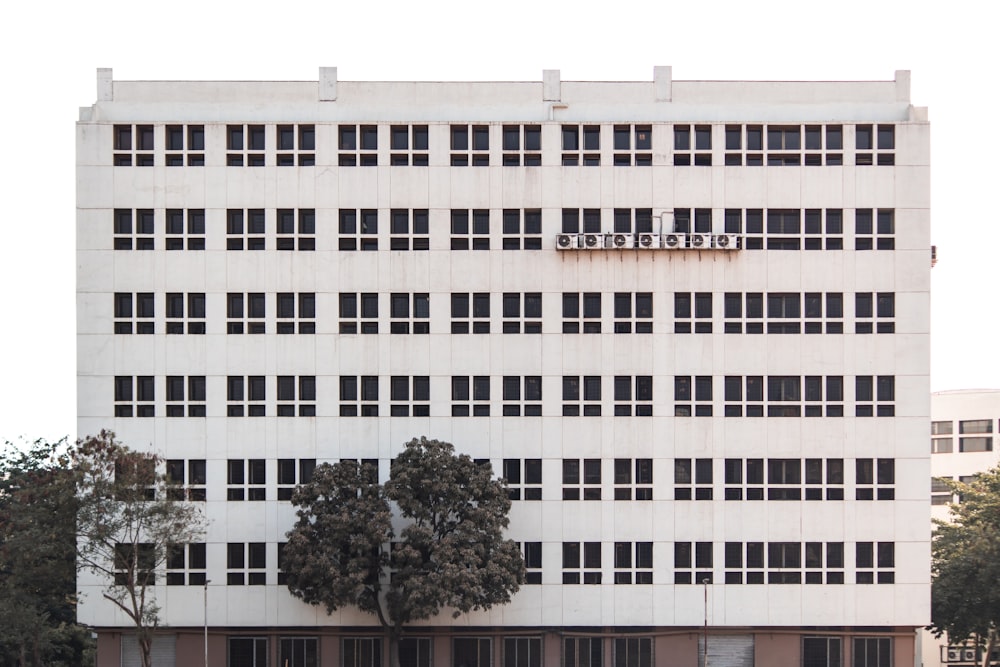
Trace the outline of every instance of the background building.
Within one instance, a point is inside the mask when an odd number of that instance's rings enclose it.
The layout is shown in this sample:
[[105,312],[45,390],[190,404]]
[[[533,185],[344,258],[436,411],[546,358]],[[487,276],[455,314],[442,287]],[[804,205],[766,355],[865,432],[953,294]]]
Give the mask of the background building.
[[[887,82],[684,82],[660,66],[647,82],[564,82],[550,69],[541,82],[411,83],[339,81],[332,67],[311,82],[125,82],[100,69],[97,104],[82,109],[78,127],[78,380],[80,434],[111,426],[127,444],[159,451],[212,520],[205,545],[192,545],[158,592],[167,625],[159,649],[182,665],[201,661],[204,594],[212,665],[308,664],[371,666],[379,634],[372,618],[350,610],[329,616],[292,598],[282,585],[279,552],[294,515],[287,498],[316,462],[377,458],[383,480],[393,455],[416,434],[447,440],[508,478],[515,499],[509,534],[524,545],[529,581],[509,606],[452,620],[447,614],[415,627],[413,665],[696,665],[707,615],[711,664],[909,666],[915,661],[914,630],[929,621],[928,451],[929,129],[926,110],[910,105],[908,71]],[[127,623],[100,595],[100,581],[81,575],[81,620],[99,627],[100,665],[116,665],[129,646]]]

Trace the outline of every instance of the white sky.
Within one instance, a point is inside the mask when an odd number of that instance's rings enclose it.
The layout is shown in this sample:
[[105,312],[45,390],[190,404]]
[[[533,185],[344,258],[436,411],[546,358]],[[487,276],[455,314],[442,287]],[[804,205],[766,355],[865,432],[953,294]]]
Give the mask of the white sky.
[[492,3],[427,0],[238,2],[177,0],[167,3],[111,1],[50,3],[21,1],[7,7],[0,31],[2,147],[0,189],[5,232],[0,238],[0,285],[3,320],[0,326],[0,439],[75,436],[74,147],[78,108],[95,102],[97,67],[113,67],[115,79],[317,80],[319,66],[338,66],[340,80],[540,80],[542,68],[561,69],[563,80],[651,80],[653,65],[672,65],[674,79],[891,80],[896,69],[912,69],[912,102],[931,108],[933,240],[941,258],[932,275],[932,389],[1000,387],[1000,355],[992,349],[1000,311],[990,304],[1000,231],[989,219],[1000,159],[998,121],[980,118],[1000,109],[996,82],[997,38],[990,3],[870,0],[829,2],[724,0],[579,2],[508,0]]

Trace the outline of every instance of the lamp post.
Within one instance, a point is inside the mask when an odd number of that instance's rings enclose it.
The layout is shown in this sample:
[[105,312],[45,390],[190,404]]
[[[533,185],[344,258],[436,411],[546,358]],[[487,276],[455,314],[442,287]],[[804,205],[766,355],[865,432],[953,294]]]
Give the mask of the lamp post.
[[703,642],[704,646],[703,651],[704,656],[703,663],[703,667],[708,667],[709,663],[708,636],[708,585],[710,582],[709,578],[705,578],[702,580],[704,595],[704,631]]
[[203,586],[203,609],[204,631],[204,667],[208,667],[208,631],[207,608],[207,595],[208,585],[212,581],[206,579]]

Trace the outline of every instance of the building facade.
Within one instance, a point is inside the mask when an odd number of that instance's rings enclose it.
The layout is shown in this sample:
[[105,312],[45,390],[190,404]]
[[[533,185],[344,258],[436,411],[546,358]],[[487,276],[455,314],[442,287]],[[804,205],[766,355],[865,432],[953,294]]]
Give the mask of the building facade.
[[[655,67],[652,82],[567,82],[551,69],[537,82],[340,82],[333,67],[308,82],[115,82],[109,70],[98,70],[98,102],[82,109],[77,127],[78,349],[79,434],[111,427],[128,446],[155,450],[212,521],[205,539],[172,562],[156,592],[165,624],[157,645],[167,664],[202,664],[205,625],[210,665],[375,667],[386,661],[375,619],[350,609],[328,615],[293,598],[282,584],[280,548],[294,520],[289,493],[321,461],[377,459],[382,480],[403,443],[420,434],[448,441],[507,479],[514,499],[509,532],[525,553],[528,582],[508,605],[452,619],[449,613],[414,626],[402,662],[415,667],[704,665],[704,636],[710,665],[907,666],[915,662],[915,630],[929,621],[928,451],[929,393],[929,128],[926,111],[910,104],[908,71],[882,82],[676,82],[669,67]],[[100,597],[100,581],[82,574],[80,620],[98,628],[100,666],[130,663],[134,645],[126,619]]]

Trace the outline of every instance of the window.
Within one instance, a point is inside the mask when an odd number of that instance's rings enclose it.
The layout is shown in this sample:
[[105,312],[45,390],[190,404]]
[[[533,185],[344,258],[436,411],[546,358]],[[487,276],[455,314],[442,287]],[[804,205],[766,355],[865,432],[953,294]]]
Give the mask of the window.
[[278,125],[276,129],[277,147],[278,152],[276,162],[277,166],[315,166],[315,126],[310,124],[304,125]]
[[674,500],[713,500],[713,460],[706,458],[697,459],[674,459]]
[[267,564],[266,544],[258,542],[250,543],[227,543],[227,585],[232,586],[241,585],[262,586],[266,584],[266,570]]
[[206,482],[207,476],[206,461],[202,459],[193,459],[185,461],[184,459],[171,459],[166,461],[166,479],[168,486],[167,494],[170,499],[175,500],[206,501]]
[[894,125],[885,124],[875,126],[869,125],[855,125],[855,165],[894,165]]
[[155,249],[154,234],[154,213],[152,209],[115,209],[113,215],[113,246],[115,250],[151,250]]
[[232,417],[261,417],[265,416],[266,385],[264,376],[227,376],[227,416]]
[[[739,334],[745,332],[749,334],[762,334],[764,330],[763,319],[763,307],[764,299],[762,293],[749,293],[745,294],[729,292],[724,294],[724,332],[728,334],[733,333]],[[745,311],[743,306],[745,300]]]
[[265,293],[249,293],[245,295],[240,293],[228,293],[227,298],[227,334],[265,334]]
[[674,417],[707,416],[712,416],[713,412],[712,398],[712,376],[674,376]]
[[520,500],[533,501],[542,499],[542,459],[503,459],[503,476],[508,485],[508,495],[511,500]]
[[374,251],[378,250],[378,209],[339,209],[339,235],[338,248],[342,251]]
[[988,436],[981,437],[963,437],[959,438],[959,452],[981,452],[992,451],[992,438]]
[[[205,313],[205,293],[174,293],[166,293],[166,334],[184,334],[186,330],[188,334],[206,334]],[[188,304],[185,309],[185,300]]]
[[408,294],[404,293],[391,293],[390,298],[390,334],[407,334],[411,332],[415,334],[429,334],[429,295],[425,293]]
[[399,649],[399,667],[431,667],[431,639],[427,637],[404,637],[399,639],[398,647]]
[[490,376],[452,376],[452,417],[474,416],[490,416]]
[[992,451],[992,438],[989,434],[993,433],[993,420],[989,419],[982,419],[980,420],[967,420],[959,422],[959,434],[966,435],[971,435],[975,437],[959,437],[959,452],[977,452]]
[[601,416],[601,376],[563,376],[562,380],[563,386],[563,416]]
[[725,584],[764,584],[764,542],[750,542],[745,544],[738,542],[726,542],[724,548]]
[[428,166],[428,125],[391,125],[390,130],[390,165],[395,166]]
[[951,481],[951,478],[931,478],[931,505],[947,505],[953,501],[953,492],[948,482]]
[[266,501],[266,459],[228,459],[227,464],[227,501]]
[[614,294],[614,330],[616,334],[622,333],[626,334],[631,333],[643,334],[652,333],[652,323],[653,304],[651,292],[641,292],[635,293],[619,292]]
[[135,307],[133,310],[133,293],[114,293],[114,334],[133,334],[153,334],[155,313],[153,293],[135,293],[134,298]]
[[454,637],[452,651],[452,667],[492,667],[492,644],[490,638],[466,637]]
[[855,575],[857,584],[894,584],[894,542],[857,542],[856,549]]
[[802,212],[797,209],[768,209],[766,229],[767,237],[767,250],[799,250],[801,246],[800,233],[801,235]]
[[390,381],[390,400],[394,403],[390,404],[390,416],[397,417],[406,417],[411,415],[411,407],[413,417],[429,416],[429,376],[391,376]]
[[503,641],[503,651],[504,667],[541,667],[542,661],[542,640],[538,637],[505,637]]
[[149,167],[154,166],[154,127],[150,125],[115,125],[113,129],[114,145],[113,166],[130,166]]
[[805,557],[805,576],[804,583],[809,584],[823,584],[825,572],[825,584],[844,584],[844,546],[842,542],[831,542],[826,544],[818,542],[807,542],[804,549]]
[[614,398],[615,402],[614,411],[615,416],[652,416],[653,385],[652,376],[614,376]]
[[887,458],[883,459],[856,459],[856,475],[855,479],[857,500],[894,500],[894,494],[895,472],[894,459]]
[[857,637],[853,639],[852,659],[853,667],[892,667],[892,637]]
[[[697,166],[712,166],[712,125],[696,125],[693,129],[688,125],[674,125],[674,166],[687,166],[693,164]],[[694,141],[692,143],[692,133]]]
[[841,637],[803,637],[802,643],[803,667],[842,667]]
[[615,125],[613,129],[614,137],[614,166],[652,166],[651,142],[652,125]]
[[338,125],[338,165],[342,167],[351,166],[378,166],[378,125]]
[[276,297],[277,313],[277,334],[293,334],[297,331],[301,334],[315,334],[315,293],[278,293]]
[[452,125],[450,129],[451,139],[451,166],[489,166],[489,125]]
[[[764,413],[763,405],[764,381],[764,376],[726,376],[724,381],[725,417],[738,417],[743,416],[744,410],[747,417],[762,417]],[[746,390],[744,394],[744,382]]]
[[574,334],[582,332],[586,334],[593,333],[601,333],[601,292],[589,292],[587,293],[563,293],[562,297],[563,311],[563,318],[562,333],[567,334]]
[[614,459],[614,482],[615,486],[614,495],[615,500],[627,500],[648,501],[653,500],[653,476],[652,459]]
[[279,642],[279,666],[284,667],[315,667],[319,665],[318,650],[318,639],[314,637],[280,637]]
[[541,166],[541,125],[503,125],[502,133],[503,166]]
[[674,333],[712,333],[712,293],[695,293],[679,292],[674,294]]
[[240,166],[261,167],[265,166],[266,134],[264,125],[227,125],[227,166]]
[[[601,233],[601,213],[600,209],[562,209],[562,233],[576,234],[581,232],[586,233],[597,234]],[[582,219],[582,229],[581,226],[581,217]]]
[[561,161],[563,166],[600,166],[600,125],[563,125],[561,129],[562,139],[562,157]]
[[562,584],[589,584],[596,585],[602,583],[601,560],[601,542],[562,542]]
[[894,333],[895,302],[894,293],[869,293],[855,293],[855,333],[861,334],[882,333]]
[[155,413],[155,385],[153,376],[115,376],[114,383],[115,417],[153,417]]
[[277,250],[284,250],[291,251],[297,248],[301,251],[315,251],[316,218],[315,209],[277,209],[276,232],[277,230],[276,246]]
[[200,586],[206,584],[206,543],[192,543],[190,544],[178,544],[168,545],[165,560],[166,580],[167,586],[181,586],[185,585]]
[[451,214],[451,250],[490,250],[490,211],[486,209],[467,210],[463,209],[452,209]]
[[614,584],[653,584],[653,542],[616,542],[614,546],[615,550],[615,565]]
[[115,543],[113,567],[114,567],[114,583],[121,586],[130,585],[146,586],[155,584],[156,578],[155,571],[157,558],[156,545],[149,543],[130,543]]
[[227,209],[227,250],[265,250],[265,216],[264,209]]
[[802,463],[801,459],[768,459],[767,464],[768,500],[801,500]]
[[361,376],[359,381],[358,376],[340,376],[339,380],[340,396],[340,416],[344,417],[353,416],[372,417],[378,416],[379,382],[378,376]]
[[843,250],[843,211],[839,209],[805,209],[803,219],[803,229],[804,233],[803,246],[804,250],[820,250],[824,248],[828,250]]
[[297,415],[303,417],[316,417],[316,381],[315,376],[277,376],[277,417],[292,417]]
[[542,333],[542,292],[530,292],[522,294],[516,293],[503,293],[502,310],[503,321],[502,330],[504,334],[538,334]]
[[825,490],[825,500],[844,500],[844,463],[843,459],[804,459],[805,500],[823,500]]
[[540,376],[503,376],[503,416],[521,416],[541,416],[542,385]]
[[861,417],[880,416],[894,416],[894,376],[856,376],[855,385],[856,416]]
[[184,250],[186,241],[186,249],[191,250],[205,250],[205,213],[204,209],[166,209],[166,250]]
[[802,544],[797,542],[769,542],[767,548],[768,584],[801,584],[802,550]]
[[451,293],[451,334],[457,334],[490,334],[490,292],[469,294],[465,293]]
[[339,293],[339,334],[375,334],[379,333],[378,312],[378,293]]
[[653,667],[652,639],[647,637],[619,637],[614,639],[614,667]]
[[383,663],[382,656],[382,641],[380,637],[366,638],[342,638],[342,667],[382,667]]
[[416,251],[429,250],[429,214],[427,209],[391,209],[390,214],[390,250],[410,250],[412,241],[412,250]]
[[740,500],[759,501],[764,499],[764,459],[740,459],[730,458],[724,460],[725,480],[725,500]]
[[[184,417],[186,412],[188,417],[206,417],[206,380],[205,376],[166,376],[166,417]],[[187,401],[185,401],[185,388],[187,388]]]
[[801,417],[801,378],[794,376],[768,376],[767,381],[768,417]]
[[502,223],[502,249],[507,250],[538,250],[542,249],[541,228],[541,211],[537,209],[504,209]]
[[564,637],[563,642],[563,667],[603,667],[603,639],[599,637]]
[[562,459],[562,500],[601,500],[602,495],[601,480],[602,459]]
[[711,542],[674,542],[674,584],[701,584],[705,582],[712,583],[713,577],[713,546]]
[[895,213],[894,209],[856,209],[855,214],[855,250],[893,250],[894,246]]

